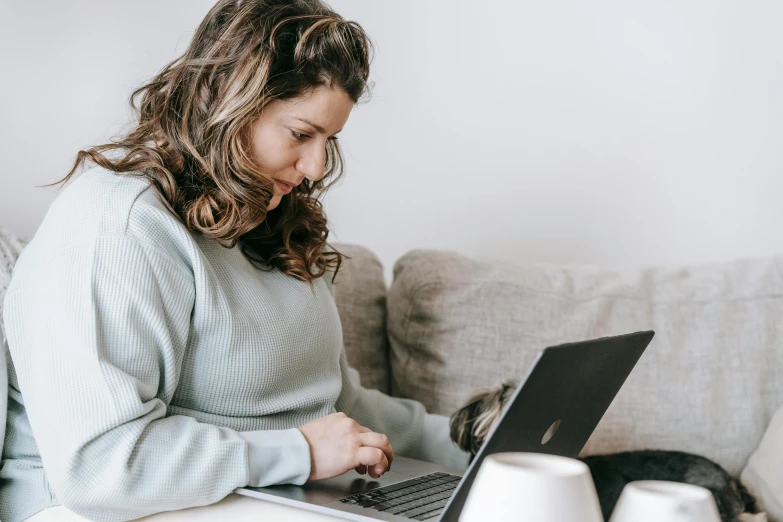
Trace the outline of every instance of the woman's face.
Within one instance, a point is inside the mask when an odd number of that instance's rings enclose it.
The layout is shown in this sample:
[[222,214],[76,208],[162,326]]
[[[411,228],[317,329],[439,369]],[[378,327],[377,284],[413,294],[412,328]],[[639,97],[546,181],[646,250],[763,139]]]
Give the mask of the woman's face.
[[337,139],[333,136],[341,131],[349,116],[354,103],[345,91],[339,88],[318,87],[305,97],[295,99],[275,101],[266,107],[259,118],[250,126],[251,154],[258,167],[274,182],[274,191],[268,210],[272,210],[278,206],[282,198],[306,178],[316,182],[324,176],[326,164],[326,145],[328,139]]

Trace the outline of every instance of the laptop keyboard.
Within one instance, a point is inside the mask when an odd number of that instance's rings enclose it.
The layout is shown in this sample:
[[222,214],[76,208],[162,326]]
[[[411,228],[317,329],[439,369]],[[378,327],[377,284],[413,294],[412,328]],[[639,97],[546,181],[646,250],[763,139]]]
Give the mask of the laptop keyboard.
[[459,483],[462,477],[445,473],[437,472],[383,487],[356,494],[340,499],[341,502],[402,516],[415,520],[424,520],[439,515]]

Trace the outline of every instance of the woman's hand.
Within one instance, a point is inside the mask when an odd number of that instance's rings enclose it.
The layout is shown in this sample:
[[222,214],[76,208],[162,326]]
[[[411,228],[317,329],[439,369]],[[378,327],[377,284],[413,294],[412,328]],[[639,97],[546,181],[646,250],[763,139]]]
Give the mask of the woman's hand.
[[394,457],[392,448],[386,435],[374,432],[362,426],[341,411],[313,421],[298,428],[309,444],[311,457],[311,472],[308,480],[316,480],[334,477],[353,469],[362,474],[365,468],[372,478],[378,478],[389,469]]

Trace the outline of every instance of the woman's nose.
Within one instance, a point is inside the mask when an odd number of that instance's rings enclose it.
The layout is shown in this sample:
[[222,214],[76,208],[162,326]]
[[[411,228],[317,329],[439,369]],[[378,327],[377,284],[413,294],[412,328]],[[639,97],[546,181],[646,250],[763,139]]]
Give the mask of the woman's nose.
[[316,144],[314,142],[312,147],[308,147],[298,161],[297,169],[305,175],[309,179],[314,182],[319,181],[325,175],[326,161],[326,152],[325,148],[326,144]]

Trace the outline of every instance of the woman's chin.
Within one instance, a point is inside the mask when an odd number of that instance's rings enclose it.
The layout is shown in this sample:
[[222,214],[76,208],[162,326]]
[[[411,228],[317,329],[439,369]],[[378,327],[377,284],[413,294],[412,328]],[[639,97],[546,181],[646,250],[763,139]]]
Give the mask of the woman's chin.
[[270,201],[269,205],[267,209],[269,211],[274,210],[279,204],[281,200],[280,196],[275,195]]

